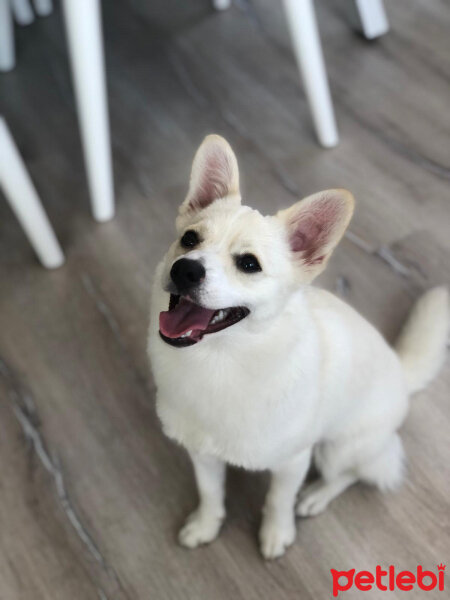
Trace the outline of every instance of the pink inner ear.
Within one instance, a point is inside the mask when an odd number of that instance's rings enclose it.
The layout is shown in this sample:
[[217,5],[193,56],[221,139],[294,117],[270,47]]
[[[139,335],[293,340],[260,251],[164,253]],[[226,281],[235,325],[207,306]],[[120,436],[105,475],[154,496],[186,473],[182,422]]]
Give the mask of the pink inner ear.
[[333,227],[337,221],[342,208],[341,204],[337,199],[323,198],[307,208],[302,210],[300,202],[298,213],[291,220],[288,224],[290,245],[293,252],[301,252],[303,260],[310,265],[322,263],[325,258],[323,251],[333,231]]
[[227,156],[223,153],[222,149],[215,149],[206,157],[204,166],[197,187],[192,198],[189,203],[189,207],[194,210],[199,210],[205,208],[215,200],[227,196],[229,192],[229,187],[232,176],[232,166]]

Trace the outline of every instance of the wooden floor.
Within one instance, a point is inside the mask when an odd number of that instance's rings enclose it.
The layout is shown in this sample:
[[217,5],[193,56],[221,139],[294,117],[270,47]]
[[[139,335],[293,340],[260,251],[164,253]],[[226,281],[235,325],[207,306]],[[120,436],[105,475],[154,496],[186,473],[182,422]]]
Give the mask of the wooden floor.
[[[338,149],[322,151],[315,142],[279,2],[268,0],[236,0],[231,11],[214,15],[207,0],[143,2],[103,2],[117,205],[117,218],[101,226],[91,220],[60,12],[18,31],[18,68],[0,78],[0,111],[6,116],[67,255],[67,265],[52,273],[40,267],[5,201],[0,204],[0,600],[171,599],[319,600],[332,598],[330,569],[367,569],[394,564],[398,569],[435,568],[450,555],[450,363],[434,383],[416,398],[402,433],[409,459],[409,479],[398,494],[384,496],[359,484],[340,497],[323,516],[298,522],[298,541],[283,559],[268,564],[260,558],[256,538],[267,475],[230,470],[228,481],[228,519],[219,541],[191,553],[176,545],[176,531],[197,500],[191,469],[184,451],[163,437],[154,411],[154,388],[145,353],[149,290],[153,269],[173,236],[175,212],[185,193],[193,152],[205,134],[215,131],[228,137],[240,160],[245,201],[269,213],[317,189],[340,186],[351,189],[359,202],[349,235],[340,246],[321,284],[344,296],[393,340],[415,298],[430,285],[450,281],[450,12],[445,2],[424,0],[387,1],[392,30],[381,40],[370,44],[353,32],[336,0],[316,2],[341,137]],[[408,598],[443,598],[445,593],[410,592]],[[371,598],[399,598],[401,593],[373,591]],[[360,592],[350,590],[340,597],[361,598]]]

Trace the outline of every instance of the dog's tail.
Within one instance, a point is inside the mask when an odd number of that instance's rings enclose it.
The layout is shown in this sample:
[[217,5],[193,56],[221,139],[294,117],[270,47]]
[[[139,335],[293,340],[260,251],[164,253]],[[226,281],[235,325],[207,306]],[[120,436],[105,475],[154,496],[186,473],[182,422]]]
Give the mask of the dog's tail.
[[426,292],[417,302],[413,308],[396,343],[396,349],[402,363],[406,379],[408,391],[412,393],[424,388],[434,377],[441,367],[445,357],[450,324],[449,295],[446,287],[436,287]]

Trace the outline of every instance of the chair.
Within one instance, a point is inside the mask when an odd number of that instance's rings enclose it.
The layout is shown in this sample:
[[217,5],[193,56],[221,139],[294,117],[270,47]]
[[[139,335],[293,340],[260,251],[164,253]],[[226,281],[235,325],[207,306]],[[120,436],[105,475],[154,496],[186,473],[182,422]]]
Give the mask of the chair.
[[[339,139],[324,61],[314,7],[313,0],[283,0],[286,15],[294,50],[305,90],[318,140],[323,147],[330,148],[336,146]],[[360,27],[366,39],[373,39],[382,35],[388,31],[389,26],[384,8],[383,0],[346,0],[353,9],[352,17]],[[226,10],[231,4],[231,0],[213,0],[213,5],[216,10]]]
[[36,191],[4,118],[0,116],[0,186],[27,235],[30,242],[43,265],[49,269],[61,266],[64,262],[64,256],[46,215]]
[[[72,70],[79,122],[93,215],[97,221],[103,222],[112,218],[114,214],[113,180],[105,78],[100,9],[99,0],[62,0],[63,11],[68,41],[69,55]],[[15,64],[13,15],[19,24],[29,24],[35,17],[29,0],[0,0],[0,71],[7,71],[13,68]],[[46,16],[52,9],[52,0],[34,0],[33,5],[38,16]]]

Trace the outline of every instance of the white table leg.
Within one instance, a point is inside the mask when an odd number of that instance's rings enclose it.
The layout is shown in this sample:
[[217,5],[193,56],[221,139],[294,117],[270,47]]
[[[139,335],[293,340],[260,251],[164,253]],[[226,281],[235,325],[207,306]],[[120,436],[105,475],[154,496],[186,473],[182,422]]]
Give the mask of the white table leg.
[[214,6],[215,10],[221,11],[226,10],[231,7],[231,0],[212,0],[213,8]]
[[111,154],[102,39],[100,5],[98,0],[62,0],[66,25],[70,58],[72,69],[84,155],[94,218],[99,221],[106,221],[112,218],[114,214],[113,179],[112,175]]
[[4,119],[0,117],[0,186],[28,237],[30,242],[43,265],[48,268],[56,268],[63,264],[64,256],[46,215],[36,191]]
[[15,65],[14,33],[11,9],[9,0],[0,0],[0,71],[10,71]]
[[36,13],[40,16],[47,16],[52,13],[53,8],[53,4],[52,0],[33,0],[33,2],[35,9]]
[[325,147],[335,147],[338,142],[338,135],[323,56],[313,3],[313,0],[284,0],[284,4],[295,53],[302,77],[314,124],[320,144]]
[[383,0],[354,0],[354,5],[357,23],[362,30],[364,36],[368,39],[373,39],[385,34],[389,29],[389,24],[383,2]]
[[34,20],[34,14],[29,0],[10,0],[11,6],[15,19],[18,24],[23,26],[31,24]]

